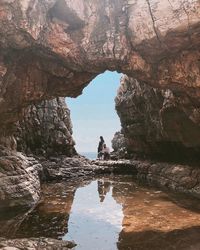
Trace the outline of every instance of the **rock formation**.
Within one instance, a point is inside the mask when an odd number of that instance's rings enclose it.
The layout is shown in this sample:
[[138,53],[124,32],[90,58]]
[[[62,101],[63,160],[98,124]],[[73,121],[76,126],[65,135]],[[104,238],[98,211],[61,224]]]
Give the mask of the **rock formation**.
[[75,243],[68,241],[62,241],[53,239],[45,238],[39,238],[19,239],[7,240],[1,238],[0,241],[0,248],[3,250],[14,249],[12,250],[28,249],[37,250],[39,249],[44,250],[48,249],[49,250],[53,250],[55,249],[60,250],[64,250],[75,249],[73,248],[77,245]]
[[140,83],[135,79],[125,76],[121,79],[121,83],[116,100],[116,108],[120,117],[124,135],[126,139],[126,143],[129,153],[143,154],[156,157],[160,156],[166,160],[179,160],[184,159],[189,161],[194,160],[199,160],[200,150],[200,108],[197,103],[186,94],[175,90],[161,90],[151,87],[144,83]]
[[22,152],[29,153],[39,154],[44,156],[53,155],[57,155],[62,154],[68,156],[73,156],[76,152],[74,148],[75,143],[72,137],[72,127],[70,117],[70,112],[65,103],[65,98],[58,98],[51,100],[47,101],[43,101],[40,103],[35,105],[31,105],[27,108],[23,109],[22,115],[23,119],[19,121],[17,128],[17,132],[15,134],[17,142],[17,149]]
[[1,151],[0,164],[0,211],[7,209],[9,207],[25,207],[29,208],[35,204],[39,200],[40,194],[40,187],[39,174],[42,170],[42,166],[35,159],[30,157],[28,158],[17,152],[7,151]]
[[118,131],[119,132],[116,132],[111,142],[112,143],[112,147],[114,151],[111,154],[111,158],[122,159],[127,157],[128,156],[127,151],[127,147],[125,138],[123,133]]
[[200,15],[200,4],[198,0],[191,0],[187,1],[177,0],[172,2],[167,0],[117,0],[107,0],[87,2],[82,0],[76,0],[72,2],[68,0],[46,0],[42,1],[32,0],[24,1],[2,0],[0,4],[0,117],[1,133],[11,124],[19,118],[22,108],[35,101],[39,100],[50,99],[56,96],[78,96],[84,87],[97,75],[107,70],[116,70],[127,74],[147,83],[158,87],[174,89],[187,94],[193,101],[199,104],[200,89],[199,80],[199,57],[200,31],[199,27]]
[[74,147],[74,142],[72,136],[72,129],[70,117],[70,113],[65,103],[64,98],[57,98],[57,99],[46,101],[42,101],[41,103],[24,108],[22,112],[23,118],[17,125],[17,130],[14,135],[16,136],[7,136],[1,137],[1,146],[0,150],[1,154],[0,159],[0,209],[5,209],[8,207],[28,206],[29,207],[35,204],[38,200],[40,196],[40,178],[38,177],[44,178],[43,167],[39,162],[32,157],[26,157],[23,154],[15,152],[16,149],[24,153],[46,156],[59,155],[72,156],[76,154]]
[[[39,180],[34,179],[38,173],[33,170],[29,176],[29,162],[25,157],[13,152],[16,148],[16,142],[13,136],[13,124],[22,118],[24,108],[43,100],[50,100],[59,96],[70,96],[75,97],[81,94],[84,87],[96,76],[106,70],[118,71],[134,77],[139,82],[163,89],[167,93],[166,89],[183,100],[178,103],[184,106],[178,109],[176,117],[183,114],[182,110],[186,108],[183,127],[178,125],[170,117],[170,112],[164,112],[166,123],[167,138],[175,137],[177,142],[181,142],[188,148],[196,148],[199,144],[198,124],[200,88],[199,68],[200,52],[199,48],[200,42],[200,0],[190,0],[186,1],[178,0],[171,1],[167,0],[96,0],[92,1],[74,0],[45,0],[41,1],[35,0],[1,0],[0,5],[0,142],[1,146],[0,155],[0,178],[7,181],[0,182],[0,200],[11,206],[17,204],[14,198],[18,191],[26,195],[18,197],[26,204],[34,202],[38,199],[39,189]],[[36,141],[30,143],[26,139],[27,147],[24,143],[18,143],[26,151],[31,146],[35,150]],[[188,136],[186,132],[180,132],[180,136],[176,133],[181,129],[188,129],[192,129]],[[9,186],[13,188],[16,184],[17,188],[8,192]],[[160,136],[160,130],[151,133]],[[176,124],[177,128],[168,133]],[[155,125],[154,129],[160,129],[159,125]],[[44,150],[49,153],[47,148],[40,148]],[[196,136],[195,141],[189,140]],[[187,136],[182,140],[181,135]],[[33,112],[34,106],[29,111]],[[46,102],[42,102],[46,108]]]

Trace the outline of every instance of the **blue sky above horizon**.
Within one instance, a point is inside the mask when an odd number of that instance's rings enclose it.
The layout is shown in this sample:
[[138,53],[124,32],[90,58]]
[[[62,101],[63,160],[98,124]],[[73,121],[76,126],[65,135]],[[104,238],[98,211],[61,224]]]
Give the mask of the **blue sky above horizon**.
[[115,109],[115,105],[114,100],[115,96],[116,96],[122,74],[115,72],[106,71],[102,74],[98,75],[83,91],[82,95],[76,98],[66,98],[66,102],[71,112],[71,118],[73,126],[73,137],[76,143],[76,150],[79,152],[96,152],[99,140],[99,136],[103,136],[105,140],[107,145],[111,148],[111,141],[115,133],[121,129],[120,121]]

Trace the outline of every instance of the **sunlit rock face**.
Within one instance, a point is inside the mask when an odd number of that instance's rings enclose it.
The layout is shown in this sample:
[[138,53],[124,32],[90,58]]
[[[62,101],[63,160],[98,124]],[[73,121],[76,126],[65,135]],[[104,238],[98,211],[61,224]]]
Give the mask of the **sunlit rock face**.
[[22,119],[17,125],[17,130],[15,134],[15,137],[17,141],[17,150],[30,154],[31,153],[38,154],[46,156],[51,155],[57,155],[61,154],[69,156],[72,156],[76,154],[74,147],[75,142],[72,137],[72,126],[70,118],[70,112],[65,102],[65,98],[58,98],[51,100],[47,101],[43,101],[39,104],[31,105],[27,108],[23,109]]
[[121,79],[121,83],[116,100],[116,108],[121,120],[123,130],[126,140],[126,144],[130,153],[134,153],[142,155],[160,156],[168,160],[172,159],[199,160],[200,146],[200,109],[198,104],[185,93],[174,90],[160,90],[156,88],[153,88],[144,83],[139,83],[136,79],[125,76]]
[[2,0],[0,4],[0,117],[1,131],[10,124],[17,120],[22,108],[37,100],[51,99],[57,96],[76,96],[80,94],[85,86],[97,75],[107,69],[120,71],[158,87],[176,89],[185,93],[199,104],[198,100],[200,95],[199,64],[199,56],[200,32],[199,28],[200,14],[200,4],[198,0],[183,1],[179,0],[172,1],[164,0],[115,0],[89,1],[77,0],[73,1],[67,0],[46,0],[42,1],[32,0]]

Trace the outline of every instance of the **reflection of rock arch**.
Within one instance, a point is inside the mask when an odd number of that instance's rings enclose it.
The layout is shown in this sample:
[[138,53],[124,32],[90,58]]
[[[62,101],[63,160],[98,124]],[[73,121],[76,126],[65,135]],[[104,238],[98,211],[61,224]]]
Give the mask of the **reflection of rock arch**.
[[116,202],[122,205],[123,215],[124,215],[122,223],[122,230],[119,235],[117,246],[119,250],[133,249],[156,250],[162,249],[166,250],[171,249],[186,249],[191,247],[199,249],[199,238],[198,236],[200,231],[199,214],[199,201],[200,200],[174,194],[166,193],[147,188],[144,188],[129,180],[127,182],[118,180],[113,183],[113,191],[112,195]]

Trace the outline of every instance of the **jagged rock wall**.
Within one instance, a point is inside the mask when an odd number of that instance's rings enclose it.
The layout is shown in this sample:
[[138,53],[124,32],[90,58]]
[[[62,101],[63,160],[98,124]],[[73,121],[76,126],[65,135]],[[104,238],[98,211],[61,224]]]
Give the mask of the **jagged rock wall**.
[[89,1],[77,0],[73,1],[67,0],[46,0],[42,1],[34,0],[2,0],[0,4],[0,117],[1,133],[18,118],[22,108],[37,100],[50,99],[56,96],[78,96],[84,87],[97,75],[107,70],[118,70],[136,78],[140,81],[144,81],[152,85],[165,88],[174,88],[188,94],[194,101],[199,103],[200,89],[199,81],[200,5],[198,0],[183,1],[179,0],[170,1],[166,0],[115,0]]
[[70,117],[70,112],[66,105],[64,98],[58,98],[51,100],[42,102],[23,109],[22,115],[23,119],[17,124],[15,130],[13,125],[14,136],[1,135],[0,158],[0,209],[7,209],[7,207],[15,207],[32,206],[39,200],[40,194],[40,178],[44,177],[44,170],[42,165],[32,157],[28,157],[15,151],[17,150],[27,154],[47,156],[54,156],[58,155],[73,156],[77,153],[74,148],[74,142],[72,136],[72,127]]
[[116,132],[112,140],[112,147],[116,152],[126,146],[125,143],[125,139],[123,133],[121,131],[117,131],[119,132]]
[[156,156],[160,156],[166,160],[175,159],[179,160],[184,159],[189,161],[194,160],[200,160],[199,156],[200,150],[200,107],[186,94],[181,93],[175,90],[160,90],[156,88],[153,88],[144,83],[139,83],[136,79],[125,76],[121,79],[121,83],[116,100],[116,108],[121,120],[121,122],[126,140],[126,144],[130,153],[134,153],[142,155]]
[[15,137],[17,141],[17,150],[30,154],[31,153],[38,154],[46,156],[51,155],[57,155],[62,154],[68,156],[72,156],[76,154],[74,146],[75,143],[72,137],[72,126],[70,118],[70,112],[65,102],[65,98],[57,98],[52,100],[46,101],[42,101],[41,103],[29,106],[28,108],[23,109],[23,114],[22,112],[23,119],[18,122],[17,127],[17,132],[15,133]]
[[42,172],[42,167],[40,163],[32,157],[28,158],[20,153],[12,151],[4,150],[4,152],[1,148],[0,167],[0,210],[6,210],[13,207],[30,207],[34,205],[38,202],[40,195],[40,188],[39,173]]
[[112,143],[112,147],[114,151],[112,152],[111,157],[114,158],[118,158],[120,159],[128,157],[127,151],[127,147],[125,138],[123,133],[121,132],[123,131],[120,131],[116,132],[111,142]]

